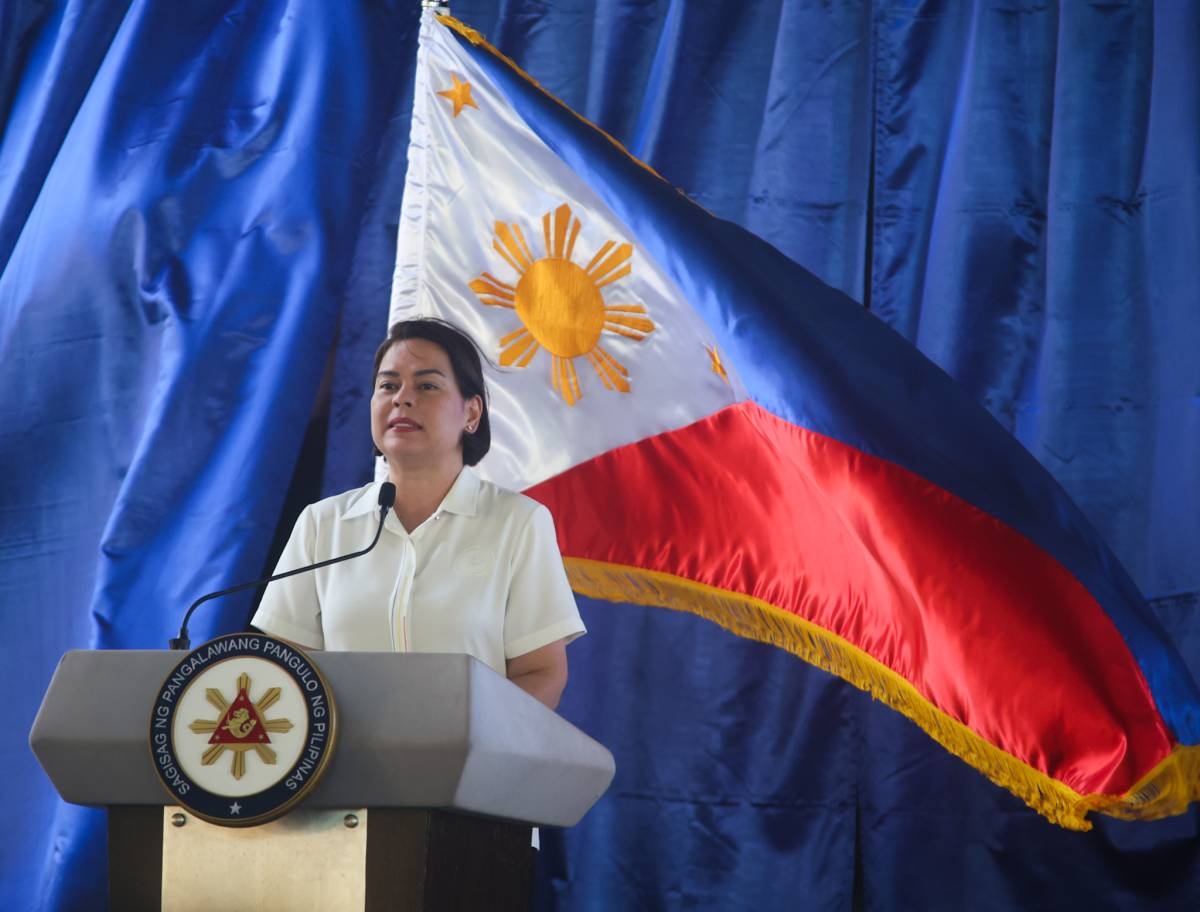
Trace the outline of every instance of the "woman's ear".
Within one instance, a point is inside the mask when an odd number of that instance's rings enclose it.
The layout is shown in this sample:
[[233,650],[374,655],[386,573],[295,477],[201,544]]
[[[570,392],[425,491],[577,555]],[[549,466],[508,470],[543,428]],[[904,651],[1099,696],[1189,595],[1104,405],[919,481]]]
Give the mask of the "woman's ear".
[[466,405],[466,423],[465,427],[468,433],[474,433],[478,427],[482,416],[483,411],[482,400],[480,396],[476,395],[467,400]]

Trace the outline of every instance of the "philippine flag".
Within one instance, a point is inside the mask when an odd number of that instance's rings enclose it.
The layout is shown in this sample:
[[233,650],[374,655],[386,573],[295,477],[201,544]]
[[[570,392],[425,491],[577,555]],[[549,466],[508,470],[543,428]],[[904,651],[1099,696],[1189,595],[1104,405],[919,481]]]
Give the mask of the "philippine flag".
[[1048,473],[949,377],[875,317],[754,236],[710,215],[545,92],[465,25],[427,10],[422,25],[409,156],[390,320],[436,314],[469,330],[499,367],[492,375],[493,447],[480,472],[501,485],[528,493],[553,509],[572,586],[582,595],[693,612],[745,637],[770,642],[862,688],[916,722],[935,740],[1061,826],[1086,830],[1088,811],[1139,819],[1179,813],[1200,796],[1200,692],[1175,649],[1112,554]]

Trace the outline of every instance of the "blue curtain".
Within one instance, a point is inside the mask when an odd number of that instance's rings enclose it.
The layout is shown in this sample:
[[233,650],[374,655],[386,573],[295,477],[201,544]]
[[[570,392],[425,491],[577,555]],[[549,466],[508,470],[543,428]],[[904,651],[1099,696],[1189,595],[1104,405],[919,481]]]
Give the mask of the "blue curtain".
[[[417,4],[207,0],[178,4],[13,1],[0,8],[0,682],[13,708],[0,745],[2,804],[14,825],[0,835],[0,895],[6,908],[103,908],[102,817],[59,804],[24,740],[59,654],[70,648],[160,648],[192,597],[261,572],[295,501],[347,488],[371,474],[364,377],[385,320],[415,57]],[[459,2],[452,9],[557,94],[714,213],[742,223],[886,320],[952,373],[1050,468],[1115,547],[1200,675],[1200,301],[1194,265],[1200,246],[1200,6],[1178,2],[1031,4],[1023,0],[698,3],[635,0]],[[614,750],[620,771],[611,791],[576,829],[544,834],[537,896],[544,909],[682,908],[947,909],[1200,907],[1200,811],[1148,825],[1103,821],[1088,835],[1058,831],[869,698],[784,654],[671,611],[589,602],[582,606],[591,634],[572,647],[572,681],[561,711]],[[243,625],[251,601],[228,599],[194,624],[195,639]]]

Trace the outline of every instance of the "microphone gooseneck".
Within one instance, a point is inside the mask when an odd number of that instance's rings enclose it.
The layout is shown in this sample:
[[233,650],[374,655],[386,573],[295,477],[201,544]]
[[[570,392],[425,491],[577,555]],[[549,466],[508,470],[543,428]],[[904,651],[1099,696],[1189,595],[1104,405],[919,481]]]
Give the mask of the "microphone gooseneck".
[[193,613],[199,605],[207,601],[238,592],[268,584],[275,581],[365,555],[374,548],[381,536],[388,511],[392,508],[396,495],[395,484],[385,481],[380,487],[378,499],[379,513],[379,522],[374,536],[370,544],[362,550],[333,558],[250,582],[237,585],[207,594],[196,600],[187,610],[177,638],[170,639],[168,645],[171,650],[186,650],[190,648],[190,640],[188,636],[188,625]]

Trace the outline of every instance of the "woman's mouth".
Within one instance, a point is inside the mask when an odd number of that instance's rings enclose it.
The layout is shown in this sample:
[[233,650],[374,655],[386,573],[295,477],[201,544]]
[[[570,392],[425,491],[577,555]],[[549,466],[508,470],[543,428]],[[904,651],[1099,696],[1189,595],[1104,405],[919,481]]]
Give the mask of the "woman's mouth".
[[422,426],[418,423],[408,418],[399,418],[389,421],[388,426],[388,430],[405,431],[411,431],[420,430]]

